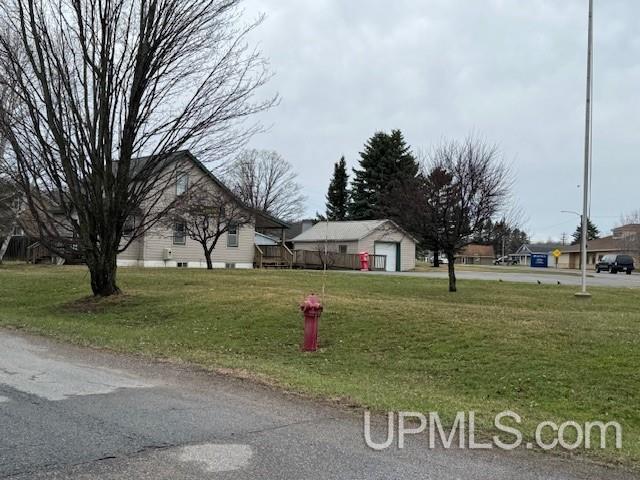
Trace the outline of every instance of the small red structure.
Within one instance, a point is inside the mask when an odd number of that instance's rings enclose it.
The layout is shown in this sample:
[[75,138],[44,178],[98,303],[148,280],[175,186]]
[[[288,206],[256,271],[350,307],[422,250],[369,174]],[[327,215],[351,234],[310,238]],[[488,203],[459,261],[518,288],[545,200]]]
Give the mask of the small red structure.
[[323,307],[315,294],[310,294],[300,306],[300,308],[304,316],[304,340],[303,351],[312,352],[317,351],[318,345],[318,327],[319,319],[323,311]]
[[369,271],[369,256],[368,252],[360,252],[359,255],[360,257],[361,271]]

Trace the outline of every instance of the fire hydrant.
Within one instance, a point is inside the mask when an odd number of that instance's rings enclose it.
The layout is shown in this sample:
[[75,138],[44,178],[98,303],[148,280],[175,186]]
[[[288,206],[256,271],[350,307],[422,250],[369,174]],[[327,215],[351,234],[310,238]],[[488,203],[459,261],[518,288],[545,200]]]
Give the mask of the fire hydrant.
[[361,271],[369,271],[369,256],[368,252],[360,252],[359,254],[361,267]]
[[314,352],[317,350],[318,342],[318,327],[319,319],[323,311],[323,307],[315,294],[310,294],[300,306],[300,308],[304,316],[304,340],[303,351]]

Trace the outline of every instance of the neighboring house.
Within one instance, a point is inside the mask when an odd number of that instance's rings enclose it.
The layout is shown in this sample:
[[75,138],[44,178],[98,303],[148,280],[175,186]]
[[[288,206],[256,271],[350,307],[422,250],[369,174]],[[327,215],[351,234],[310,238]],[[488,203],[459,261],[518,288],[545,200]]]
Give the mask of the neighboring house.
[[416,240],[391,220],[371,220],[369,221],[345,221],[341,222],[333,221],[328,222],[324,221],[316,224],[291,240],[294,250],[299,251],[303,250],[321,252],[326,248],[331,252],[350,254],[356,254],[362,252],[386,257],[386,271],[407,271],[415,269]]
[[494,247],[490,245],[470,244],[463,249],[456,257],[456,263],[468,265],[492,265],[495,260],[495,254]]
[[546,242],[548,243],[534,243],[524,244],[514,253],[509,254],[510,259],[515,260],[521,265],[527,266],[531,266],[531,255],[547,255],[549,260],[549,266],[555,266],[555,260],[553,257],[552,252],[558,249],[562,251],[565,247],[559,244]]
[[[156,226],[135,241],[122,253],[118,257],[118,266],[202,268],[206,268],[206,261],[201,245],[187,236],[184,223],[176,222],[172,226],[167,226],[167,222],[159,222]],[[255,263],[256,245],[264,245],[266,241],[270,245],[280,245],[276,238],[283,239],[285,230],[290,226],[286,223],[267,214],[243,206],[252,218],[250,223],[231,228],[219,240],[213,253],[214,268],[239,268],[246,269],[253,268]],[[174,154],[175,160],[180,163],[176,179],[166,191],[166,199],[170,201],[198,182],[209,182],[211,187],[219,189],[242,205],[241,201],[190,152],[186,151]]]

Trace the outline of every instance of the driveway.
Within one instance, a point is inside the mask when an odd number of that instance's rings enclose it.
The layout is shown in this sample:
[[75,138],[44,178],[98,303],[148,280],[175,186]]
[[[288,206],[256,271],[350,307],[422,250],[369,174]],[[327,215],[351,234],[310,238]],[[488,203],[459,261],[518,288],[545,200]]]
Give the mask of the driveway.
[[[457,280],[474,280],[497,281],[539,284],[558,285],[558,281],[562,285],[581,286],[581,278],[579,274],[544,273],[537,271],[529,273],[525,272],[509,272],[507,266],[504,271],[474,271],[466,270],[456,271]],[[587,280],[589,286],[624,288],[640,288],[640,274],[636,273],[632,275],[601,273],[589,272]],[[397,275],[417,277],[447,279],[448,275],[446,271],[436,271],[432,272],[366,272],[371,275]]]
[[154,479],[443,479],[635,479],[631,474],[599,467],[582,461],[570,461],[526,451],[513,452],[428,449],[416,438],[404,449],[375,452],[364,446],[361,417],[353,412],[311,402],[245,381],[236,380],[182,366],[155,363],[57,344],[0,330],[0,421],[3,428],[0,438],[0,477],[16,480],[51,479]]

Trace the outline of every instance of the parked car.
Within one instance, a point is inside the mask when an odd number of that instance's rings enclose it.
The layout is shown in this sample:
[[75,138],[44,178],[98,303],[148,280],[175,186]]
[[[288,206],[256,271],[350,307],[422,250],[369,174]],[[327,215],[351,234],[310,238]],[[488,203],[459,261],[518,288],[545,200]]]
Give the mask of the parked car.
[[494,265],[510,265],[515,266],[513,265],[518,265],[519,263],[517,259],[512,259],[512,258],[508,256],[503,256],[493,261]]
[[635,268],[633,257],[626,255],[605,255],[596,265],[596,272],[607,271],[613,274],[625,271],[629,276]]

